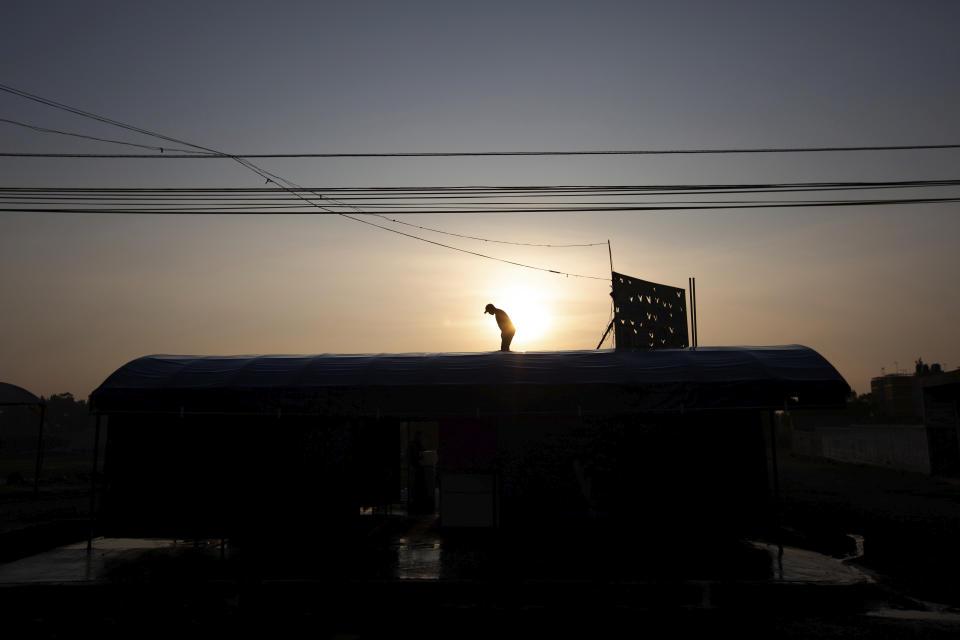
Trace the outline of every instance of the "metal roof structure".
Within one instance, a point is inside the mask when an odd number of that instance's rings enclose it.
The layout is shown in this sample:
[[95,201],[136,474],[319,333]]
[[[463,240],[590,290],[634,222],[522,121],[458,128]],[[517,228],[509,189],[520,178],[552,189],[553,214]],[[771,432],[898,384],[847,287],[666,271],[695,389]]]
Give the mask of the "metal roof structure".
[[829,361],[808,347],[793,345],[767,347],[706,347],[644,351],[615,350],[527,352],[217,356],[149,355],[129,362],[110,375],[91,395],[91,409],[97,413],[263,414],[412,416],[664,412],[710,409],[778,409],[792,401],[806,407],[842,404],[850,388]]
[[7,405],[40,405],[44,402],[38,397],[24,388],[8,383],[0,382],[0,406]]
[[35,405],[40,407],[40,416],[38,430],[35,470],[33,482],[33,489],[34,497],[39,496],[39,481],[42,468],[44,438],[43,434],[45,422],[46,404],[43,399],[23,388],[9,383],[0,382],[0,406]]

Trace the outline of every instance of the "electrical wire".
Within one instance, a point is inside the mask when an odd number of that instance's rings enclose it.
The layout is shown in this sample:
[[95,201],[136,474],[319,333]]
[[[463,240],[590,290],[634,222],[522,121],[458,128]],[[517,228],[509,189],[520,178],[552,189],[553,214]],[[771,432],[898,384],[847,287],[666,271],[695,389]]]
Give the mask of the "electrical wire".
[[[960,179],[917,181],[772,183],[762,184],[620,185],[508,186],[465,187],[305,187],[298,190],[286,187],[263,187],[181,188],[159,187],[114,188],[100,187],[79,188],[69,187],[0,187],[0,197],[11,195],[22,197],[86,196],[103,198],[112,197],[136,198],[243,199],[302,200],[295,192],[308,193],[322,199],[322,193],[337,194],[338,201],[386,201],[370,206],[383,206],[405,200],[434,200],[465,201],[478,205],[487,200],[495,200],[491,205],[520,204],[503,198],[539,199],[542,205],[545,197],[564,198],[564,202],[583,204],[630,204],[649,201],[614,201],[611,197],[684,195],[693,196],[724,194],[780,194],[837,191],[900,189],[930,189],[960,186]],[[590,200],[569,200],[573,198],[606,198],[602,201]]]
[[[129,146],[146,149],[156,150],[163,154],[166,151],[175,151],[186,154],[197,154],[189,150],[177,148],[167,148],[141,144],[125,141],[103,138],[77,133],[43,127],[5,118],[0,118],[0,122],[18,126],[41,132],[69,136],[96,141]],[[6,156],[11,154],[0,154]]]
[[[939,150],[960,148],[960,144],[930,144],[926,145],[880,145],[808,147],[681,149],[601,150],[519,151],[416,152],[323,153],[267,153],[235,154],[241,157],[261,159],[354,158],[423,158],[531,156],[627,156],[650,155],[697,155],[850,152],[904,151],[909,150]],[[216,153],[206,153],[166,154],[162,156],[143,154],[91,154],[69,153],[19,153],[0,153],[4,157],[140,159],[234,159],[234,154]],[[0,85],[0,90],[6,89]]]
[[[261,177],[295,196],[313,208],[387,231],[453,250],[518,266],[564,275],[602,280],[606,278],[567,273],[506,260],[433,241],[413,234],[407,233],[338,211],[331,211],[329,207],[314,202],[303,193],[312,193],[313,197],[327,201],[332,199],[282,178],[255,165],[243,156],[228,154],[88,112],[0,84],[0,90],[59,109],[125,129],[201,150],[203,154],[191,154],[184,157],[212,157],[232,159]],[[488,208],[482,211],[494,213],[637,211],[768,208],[825,206],[844,206],[957,202],[959,198],[899,198],[889,199],[723,204],[651,205],[612,206],[530,207],[520,209]],[[259,154],[254,157],[368,157],[498,155],[625,155],[691,153],[754,153],[832,151],[863,151],[947,148],[956,148],[960,145],[910,145],[906,146],[728,149],[539,152],[402,153],[392,154]],[[335,204],[351,208],[362,215],[374,215],[390,222],[454,236],[486,241],[490,239],[451,233],[400,221],[375,213],[371,214],[361,211],[354,205],[333,200]],[[392,212],[396,214],[430,213],[477,213],[479,209],[409,209]],[[179,212],[172,209],[107,210],[100,208],[98,212],[117,213],[168,213]],[[95,211],[66,208],[56,209],[32,208],[31,211],[90,212]],[[697,185],[699,189],[726,189],[729,185]],[[568,194],[578,190],[567,187],[554,187],[555,192]],[[219,211],[255,213],[234,207]],[[827,186],[831,183],[813,183],[813,186]],[[100,138],[100,141],[127,143]],[[505,244],[528,244],[501,241]],[[55,130],[48,130],[52,132],[71,134]],[[528,188],[518,187],[517,192]],[[411,192],[410,188],[398,190]],[[155,157],[175,157],[167,155]]]
[[[312,202],[297,191],[291,189],[303,190],[303,188],[275,174],[269,172],[241,157],[224,153],[220,151],[161,134],[63,104],[1,83],[0,90],[17,95],[26,99],[125,129],[223,156],[228,157],[262,177],[268,183],[272,182],[281,187],[285,184],[305,201],[321,210],[328,211],[327,208]],[[468,254],[521,267],[572,277],[602,280],[606,278],[570,273],[552,269],[525,264],[495,257],[441,243],[377,224],[342,212],[336,212],[341,216],[351,220],[423,242]]]
[[[436,214],[461,214],[586,213],[624,212],[649,212],[763,209],[874,206],[947,203],[960,202],[960,197],[912,198],[873,200],[811,201],[796,202],[722,205],[632,206],[606,207],[548,207],[517,209],[496,209],[476,210],[472,209],[422,210],[413,209],[400,211],[394,214],[413,215]],[[0,212],[40,213],[113,214],[192,214],[267,215],[262,209],[275,208],[291,209],[277,215],[339,215],[430,243],[457,250],[459,249],[363,220],[357,220],[342,212],[314,205],[318,210],[290,205],[251,206],[246,210],[241,207],[209,207],[209,211],[193,206],[172,207],[167,209],[119,207],[110,209],[102,207],[72,208],[66,207],[49,208],[5,206],[0,205]],[[357,215],[386,218],[376,213],[363,212]],[[548,268],[540,270],[555,272]],[[498,259],[490,256],[482,256],[492,259]]]
[[[538,156],[683,155],[798,153],[898,151],[911,150],[939,150],[960,148],[960,144],[869,145],[851,146],[719,148],[681,149],[604,150],[512,151],[414,152],[322,153],[229,154],[172,138],[85,111],[35,95],[8,85],[0,84],[0,90],[59,109],[143,134],[200,149],[203,153],[182,149],[171,149],[181,154],[148,155],[142,154],[21,153],[11,152],[0,153],[2,157],[83,158],[180,159],[201,159],[276,158],[386,158],[409,157],[475,157]],[[0,119],[0,121],[40,131],[156,150],[164,153],[164,148],[95,137],[66,131],[40,127],[8,119]]]
[[552,248],[575,248],[601,246],[606,245],[606,242],[598,243],[566,244],[544,244],[519,242],[499,240],[449,232],[429,227],[426,227],[390,218],[378,214],[379,217],[394,223],[412,227],[419,229],[441,234],[446,235],[492,243],[522,246]]
[[[934,180],[765,183],[642,185],[585,185],[435,186],[395,187],[301,187],[299,191],[310,193],[337,193],[342,200],[352,196],[372,197],[409,198],[441,197],[500,198],[506,194],[512,197],[540,197],[546,195],[658,195],[678,193],[697,193],[794,192],[845,189],[922,188],[933,187],[960,186],[960,178]],[[278,187],[143,187],[121,188],[93,187],[0,187],[0,192],[55,192],[136,194],[141,193],[207,194],[234,193],[266,194],[284,192],[289,193],[291,189]]]
[[[586,185],[452,187],[299,187],[292,184],[253,188],[78,188],[56,187],[0,187],[0,204],[7,204],[7,210],[38,210],[42,205],[59,207],[45,211],[105,213],[203,213],[207,212],[266,213],[273,211],[340,214],[346,209],[362,216],[378,216],[385,222],[466,239],[522,246],[558,247],[567,245],[502,240],[448,231],[409,222],[391,216],[434,213],[457,214],[692,210],[873,205],[952,202],[957,191],[929,196],[911,192],[960,187],[960,180],[912,181],[791,183],[712,185]],[[873,191],[894,189],[905,192],[894,197],[822,198],[793,198],[796,193]],[[705,194],[764,194],[768,197],[707,199]],[[663,199],[668,195],[687,196],[680,199]],[[603,243],[584,243],[572,246],[597,246]],[[336,194],[337,198],[322,195],[321,191]]]

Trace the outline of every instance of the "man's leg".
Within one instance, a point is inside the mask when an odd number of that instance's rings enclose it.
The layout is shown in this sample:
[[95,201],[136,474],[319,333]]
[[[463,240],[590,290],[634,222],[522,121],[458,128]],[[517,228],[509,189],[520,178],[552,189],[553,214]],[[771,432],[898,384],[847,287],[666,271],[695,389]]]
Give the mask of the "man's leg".
[[502,340],[501,345],[501,351],[510,351],[510,345],[514,336],[514,333],[502,333],[501,336]]

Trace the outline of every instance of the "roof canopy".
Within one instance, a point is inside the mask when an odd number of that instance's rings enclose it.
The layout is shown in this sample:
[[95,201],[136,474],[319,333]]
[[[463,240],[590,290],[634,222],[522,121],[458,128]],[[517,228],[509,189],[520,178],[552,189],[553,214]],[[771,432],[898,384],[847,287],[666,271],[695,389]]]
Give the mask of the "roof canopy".
[[23,388],[9,383],[0,382],[0,406],[5,405],[39,405],[44,403],[40,398]]
[[792,397],[805,407],[842,403],[850,388],[833,366],[811,348],[794,345],[774,347],[707,347],[645,351],[481,352],[477,353],[342,355],[184,356],[154,355],[135,359],[110,375],[91,396],[91,408],[98,413],[230,413],[421,416],[544,413],[609,413],[711,409],[780,408]]

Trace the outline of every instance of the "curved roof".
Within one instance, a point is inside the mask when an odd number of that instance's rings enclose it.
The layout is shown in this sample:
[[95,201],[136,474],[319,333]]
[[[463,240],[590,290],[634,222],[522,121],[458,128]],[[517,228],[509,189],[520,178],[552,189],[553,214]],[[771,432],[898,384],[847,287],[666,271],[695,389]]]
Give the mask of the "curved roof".
[[662,411],[711,408],[782,408],[786,399],[799,396],[804,404],[834,404],[843,400],[850,388],[832,365],[814,350],[798,345],[770,347],[706,347],[644,351],[597,350],[589,351],[311,355],[208,356],[150,355],[131,361],[110,375],[91,395],[91,407],[98,412],[178,412],[267,413],[281,411],[300,413],[462,413],[589,410],[653,410]]
[[44,403],[40,398],[23,388],[9,383],[0,382],[0,405],[38,405]]

